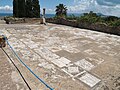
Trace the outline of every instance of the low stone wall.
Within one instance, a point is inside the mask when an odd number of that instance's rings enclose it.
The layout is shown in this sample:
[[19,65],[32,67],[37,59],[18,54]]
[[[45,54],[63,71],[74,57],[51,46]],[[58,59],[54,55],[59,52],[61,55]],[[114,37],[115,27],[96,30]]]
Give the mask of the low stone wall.
[[18,18],[8,17],[4,17],[4,19],[6,22],[6,24],[10,24],[19,23],[25,23],[25,19],[23,18]]
[[79,23],[78,26],[79,28],[83,28],[92,30],[102,32],[111,34],[120,35],[120,26],[116,27],[106,26],[108,25],[102,24],[91,24]]
[[80,22],[78,24],[78,22],[74,20],[73,22],[73,20],[71,21],[72,20],[59,19],[58,19],[49,18],[45,20],[50,23],[59,24],[66,25],[79,28],[87,29],[96,31],[103,32],[111,34],[120,35],[120,26],[116,27],[111,27],[104,24],[92,24],[88,23],[84,22],[86,23]]
[[76,27],[78,26],[78,23],[76,21],[70,20],[60,19],[56,19],[48,18],[47,17],[46,22],[57,24],[59,24],[66,25]]
[[9,17],[5,17],[4,20],[5,20],[7,24],[11,24],[24,23],[36,23],[37,22],[42,23],[42,19],[40,18],[19,18]]
[[42,19],[40,18],[25,18],[25,23],[36,23],[37,22],[42,23]]

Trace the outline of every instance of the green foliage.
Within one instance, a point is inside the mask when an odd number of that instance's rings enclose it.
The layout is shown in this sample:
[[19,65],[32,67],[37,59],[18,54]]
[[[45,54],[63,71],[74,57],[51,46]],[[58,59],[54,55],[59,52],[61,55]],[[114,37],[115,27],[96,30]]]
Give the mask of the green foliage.
[[109,22],[110,21],[115,21],[119,19],[118,17],[114,16],[109,16],[105,18],[105,21]]
[[93,11],[88,12],[90,13],[84,13],[84,16],[93,17],[97,17],[99,16],[95,13],[93,13]]
[[30,0],[26,0],[26,6],[25,4],[26,8],[26,17],[32,18],[33,17],[32,12],[32,1]]
[[18,0],[18,17],[20,17],[21,18],[26,16],[26,15],[25,12],[26,14],[25,7],[25,0]]
[[72,15],[66,17],[66,19],[71,20],[76,20],[80,17],[76,17],[73,13]]
[[108,22],[108,25],[111,26],[115,27],[120,26],[120,19],[118,20]]
[[[13,16],[18,17],[25,17],[25,0],[13,0]],[[19,5],[19,3],[20,3],[20,4]]]
[[98,21],[98,18],[94,17],[85,16],[81,16],[78,20],[78,21],[83,22],[94,23]]
[[105,24],[105,25],[115,27],[120,26],[120,18],[113,16],[104,17],[98,16],[95,12],[94,14],[91,10],[89,13],[84,13],[84,15],[80,17],[77,17],[73,15],[66,18],[66,19],[71,20],[77,20],[78,23],[82,23],[81,22],[83,23],[96,24],[96,23]]
[[115,26],[120,26],[120,19],[117,17],[113,16],[109,16],[105,18],[104,17],[105,22],[107,25],[117,27]]
[[14,17],[18,17],[23,18],[21,17],[26,17],[33,18],[31,17],[39,18],[40,16],[40,9],[39,0],[13,0],[13,13]]
[[67,15],[67,7],[63,4],[58,4],[60,5],[56,6],[56,11],[55,9],[56,13],[56,17],[61,18],[65,18]]
[[39,18],[40,16],[40,9],[39,0],[32,0],[32,7],[33,17]]
[[81,16],[78,20],[78,22],[84,22],[85,23],[86,22],[91,24],[94,23],[101,21],[103,20],[98,16],[97,15],[97,14],[92,12],[91,10],[90,13],[84,13],[84,16]]
[[18,17],[18,0],[13,0],[13,15],[14,17]]

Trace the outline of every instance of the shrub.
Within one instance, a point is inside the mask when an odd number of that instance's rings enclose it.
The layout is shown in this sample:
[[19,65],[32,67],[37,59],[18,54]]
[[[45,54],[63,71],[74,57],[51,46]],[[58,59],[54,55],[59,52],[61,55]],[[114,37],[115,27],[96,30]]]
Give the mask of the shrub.
[[78,22],[86,22],[91,24],[94,23],[99,22],[101,20],[102,21],[100,17],[96,16],[93,16],[88,14],[88,15],[81,16],[78,20]]
[[115,27],[120,26],[120,20],[115,20],[117,21],[111,21],[109,24],[109,26],[111,26]]
[[76,20],[80,17],[76,17],[73,13],[72,15],[66,17],[66,19],[71,20]]
[[110,26],[115,27],[120,26],[120,18],[119,18],[115,16],[102,17],[98,15],[97,14],[92,12],[91,10],[90,13],[84,13],[84,15],[80,17],[76,17],[76,16],[72,14],[72,15],[66,17],[67,20],[77,20],[78,23],[82,23],[91,24],[103,24],[107,26]]
[[109,22],[110,21],[115,21],[119,19],[118,17],[114,16],[109,16],[105,18],[105,21]]

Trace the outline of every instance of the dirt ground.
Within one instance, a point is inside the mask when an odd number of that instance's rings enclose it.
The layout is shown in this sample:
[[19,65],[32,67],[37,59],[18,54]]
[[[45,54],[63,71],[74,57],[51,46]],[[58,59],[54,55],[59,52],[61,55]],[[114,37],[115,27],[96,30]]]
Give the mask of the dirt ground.
[[[76,28],[62,25],[51,24],[49,23],[46,25],[42,25],[38,23],[30,24],[4,24],[4,22],[0,21],[0,33],[1,33],[7,36],[9,42],[14,49],[23,61],[26,64],[32,69],[34,73],[47,83],[50,87],[54,88],[54,90],[120,90],[120,36],[112,35],[94,31],[83,29]],[[29,90],[21,78],[19,74],[12,64],[2,51],[1,49],[0,51],[0,90]],[[10,49],[9,46],[8,46],[4,48],[5,50],[15,63],[18,67],[25,78],[32,89],[33,90],[50,90],[44,85],[29,72],[17,59]]]

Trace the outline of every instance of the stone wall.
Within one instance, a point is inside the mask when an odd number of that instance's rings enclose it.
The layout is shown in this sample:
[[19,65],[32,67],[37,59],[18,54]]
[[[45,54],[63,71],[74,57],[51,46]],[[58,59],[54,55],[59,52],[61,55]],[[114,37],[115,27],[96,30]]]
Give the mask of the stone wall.
[[25,18],[25,22],[28,23],[38,23],[36,22],[42,23],[42,19],[40,18]]
[[11,24],[24,23],[36,23],[37,22],[42,23],[42,19],[40,18],[17,18],[9,17],[5,17],[4,20],[5,20],[7,24]]
[[83,28],[92,30],[96,31],[103,32],[111,34],[120,35],[120,26],[116,27],[106,26],[108,25],[102,24],[89,24],[83,23],[79,23],[78,26],[79,28]]
[[86,23],[80,22],[78,24],[78,22],[74,20],[75,21],[71,20],[59,19],[58,19],[49,18],[45,20],[50,23],[59,24],[71,26],[79,28],[87,29],[96,31],[103,32],[111,34],[120,35],[120,26],[116,27],[111,27],[104,24],[92,24],[88,23],[84,22]]
[[10,24],[19,23],[24,23],[25,21],[25,19],[23,18],[18,18],[8,17],[4,17],[4,19],[6,22],[6,24]]

